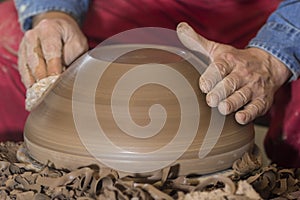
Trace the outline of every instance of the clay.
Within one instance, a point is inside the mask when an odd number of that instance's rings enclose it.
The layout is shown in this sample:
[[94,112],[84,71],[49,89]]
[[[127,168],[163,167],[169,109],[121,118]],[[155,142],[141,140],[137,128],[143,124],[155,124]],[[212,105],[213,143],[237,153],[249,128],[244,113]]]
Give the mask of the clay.
[[152,175],[171,165],[180,164],[179,175],[213,173],[231,167],[234,161],[241,158],[243,154],[251,149],[254,143],[254,131],[252,123],[244,126],[236,123],[233,115],[225,116],[221,115],[216,108],[207,107],[204,94],[200,92],[198,84],[199,77],[207,65],[202,60],[186,50],[173,47],[153,45],[112,45],[97,48],[83,56],[70,66],[59,78],[37,107],[30,114],[25,126],[24,139],[30,155],[36,160],[44,164],[50,161],[58,168],[74,170],[84,165],[96,165],[117,170],[121,176],[132,175]]
[[26,95],[25,106],[26,110],[30,111],[36,107],[42,100],[43,96],[47,93],[46,92],[50,90],[52,85],[54,84],[57,79],[58,79],[59,75],[55,75],[53,76],[49,76],[40,80],[35,83],[29,88],[26,91]]

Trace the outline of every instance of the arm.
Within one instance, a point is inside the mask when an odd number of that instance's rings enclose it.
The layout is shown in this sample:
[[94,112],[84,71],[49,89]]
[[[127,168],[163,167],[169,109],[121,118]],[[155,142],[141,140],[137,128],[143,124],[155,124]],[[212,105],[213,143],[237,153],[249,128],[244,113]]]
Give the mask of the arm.
[[68,14],[74,18],[80,25],[88,9],[89,5],[89,0],[14,0],[16,8],[18,12],[19,17],[19,21],[23,30],[25,31],[32,28],[33,17],[39,14],[51,11],[60,11]]
[[288,0],[282,2],[279,6],[277,10],[270,16],[267,22],[261,29],[255,38],[251,40],[248,46],[251,47],[256,47],[261,49],[267,52],[278,59],[287,66],[292,73],[291,80],[295,80],[299,77],[300,73],[300,0]]

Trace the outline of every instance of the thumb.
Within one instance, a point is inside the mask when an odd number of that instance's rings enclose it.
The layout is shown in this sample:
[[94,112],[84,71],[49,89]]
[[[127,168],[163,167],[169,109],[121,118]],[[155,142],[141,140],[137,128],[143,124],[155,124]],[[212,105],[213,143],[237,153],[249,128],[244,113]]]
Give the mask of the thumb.
[[213,56],[211,54],[214,47],[216,43],[205,38],[195,32],[193,28],[188,25],[187,23],[183,22],[182,22],[178,24],[177,29],[177,34],[179,38],[179,39],[183,44],[185,46],[189,49],[195,51],[199,52],[209,57]]

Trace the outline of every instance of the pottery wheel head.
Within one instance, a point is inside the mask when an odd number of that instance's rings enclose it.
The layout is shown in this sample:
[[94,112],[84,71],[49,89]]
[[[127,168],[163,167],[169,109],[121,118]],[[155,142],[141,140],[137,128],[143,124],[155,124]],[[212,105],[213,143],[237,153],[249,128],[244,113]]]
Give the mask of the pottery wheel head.
[[[25,128],[25,142],[31,156],[42,163],[50,161],[60,168],[74,169],[83,164],[96,164],[130,174],[140,174],[151,173],[171,165],[180,164],[180,174],[201,173],[210,173],[231,167],[232,163],[239,158],[252,147],[254,136],[253,126],[249,124],[243,127],[235,122],[233,115],[225,116],[221,115],[218,110],[207,106],[204,94],[200,92],[198,81],[207,66],[204,58],[189,51],[180,45],[175,32],[167,29],[144,28],[127,32],[122,37],[118,36],[111,41],[106,41],[74,62],[61,76],[39,105],[30,113]],[[152,32],[160,38],[160,43],[153,43],[153,38],[147,42],[144,35]],[[126,35],[134,35],[129,42],[123,42]],[[132,38],[142,40],[132,42]],[[166,41],[172,41],[172,45]]]

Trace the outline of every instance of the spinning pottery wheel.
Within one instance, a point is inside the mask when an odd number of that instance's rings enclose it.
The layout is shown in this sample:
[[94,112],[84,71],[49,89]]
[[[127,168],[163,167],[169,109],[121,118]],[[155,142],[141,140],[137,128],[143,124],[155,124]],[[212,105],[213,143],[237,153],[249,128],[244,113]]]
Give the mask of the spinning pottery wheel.
[[75,169],[81,166],[93,164],[115,169],[122,173],[131,174],[145,174],[154,172],[175,164],[180,164],[180,174],[184,175],[194,173],[201,174],[210,173],[229,168],[239,158],[253,146],[254,140],[254,130],[251,124],[244,126],[238,125],[235,121],[233,115],[223,116],[215,109],[208,107],[205,101],[205,95],[200,92],[198,85],[199,78],[206,66],[200,59],[185,49],[160,45],[109,45],[96,48],[86,54],[79,59],[65,72],[61,76],[39,105],[30,113],[25,127],[24,138],[26,146],[31,157],[42,163],[53,162],[57,168]]

